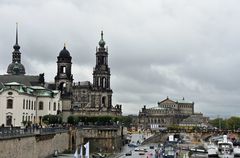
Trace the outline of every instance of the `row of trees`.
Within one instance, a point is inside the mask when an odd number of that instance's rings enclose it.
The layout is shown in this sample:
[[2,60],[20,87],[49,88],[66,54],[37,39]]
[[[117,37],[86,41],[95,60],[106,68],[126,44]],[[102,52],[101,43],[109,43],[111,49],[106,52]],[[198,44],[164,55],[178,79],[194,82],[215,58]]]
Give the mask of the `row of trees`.
[[[68,117],[67,122],[68,123],[73,125],[77,125],[81,124],[86,125],[111,125],[115,124],[120,123],[127,127],[130,127],[130,125],[132,122],[132,118],[128,116],[97,116],[93,117],[81,116],[74,116],[72,115]],[[42,120],[46,125],[55,124],[61,124],[63,123],[62,118],[60,115],[46,115],[44,116],[43,116]]]
[[80,122],[80,124],[89,125],[111,125],[115,124],[120,123],[127,127],[130,127],[130,125],[132,122],[132,118],[127,116],[95,116],[91,117],[83,116],[69,116],[67,121],[69,124],[78,125]]
[[231,130],[235,130],[240,129],[240,117],[236,117],[234,116],[235,117],[231,117],[227,119],[219,118],[214,119],[209,121],[209,122],[213,127],[217,127],[218,129]]

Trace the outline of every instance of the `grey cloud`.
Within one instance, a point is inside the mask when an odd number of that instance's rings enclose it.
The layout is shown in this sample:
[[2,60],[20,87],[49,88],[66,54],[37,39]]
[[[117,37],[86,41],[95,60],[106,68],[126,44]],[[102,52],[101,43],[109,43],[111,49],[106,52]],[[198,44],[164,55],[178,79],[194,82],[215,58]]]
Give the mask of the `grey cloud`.
[[239,62],[240,21],[239,1],[213,0],[192,1],[160,0],[147,1],[141,0],[101,1],[87,0],[71,0],[67,1],[61,0],[38,1],[22,0],[0,0],[0,16],[2,23],[0,27],[0,72],[5,73],[8,65],[11,61],[11,54],[15,38],[15,22],[19,22],[19,42],[22,54],[22,60],[28,74],[38,74],[44,72],[47,81],[53,81],[56,71],[56,59],[65,41],[73,59],[73,69],[74,81],[85,80],[92,80],[92,69],[95,64],[95,49],[100,38],[100,31],[104,29],[104,38],[109,48],[109,64],[111,68],[112,78],[111,82],[114,93],[113,102],[123,104],[124,113],[137,113],[145,105],[151,107],[167,96],[177,98],[184,97],[195,102],[196,110],[211,115],[237,115],[237,108],[240,101],[238,96],[240,92],[239,82],[240,76],[238,72]]

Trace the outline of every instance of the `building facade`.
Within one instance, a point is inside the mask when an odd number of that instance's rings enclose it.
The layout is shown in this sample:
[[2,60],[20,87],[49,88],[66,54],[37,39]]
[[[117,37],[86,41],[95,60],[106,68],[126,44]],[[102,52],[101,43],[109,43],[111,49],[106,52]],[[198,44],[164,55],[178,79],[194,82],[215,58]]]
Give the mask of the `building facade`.
[[69,52],[65,47],[61,50],[57,59],[57,74],[55,78],[55,84],[57,89],[61,91],[61,95],[63,100],[63,112],[64,120],[66,120],[69,115],[88,116],[93,116],[108,115],[117,116],[122,114],[122,109],[121,105],[112,106],[112,94],[113,92],[111,88],[110,81],[110,75],[111,77],[110,68],[108,62],[108,50],[105,46],[105,42],[103,38],[103,32],[101,32],[101,38],[99,42],[99,45],[96,50],[96,64],[93,70],[93,82],[87,81],[73,82],[73,76],[71,72],[72,58]]
[[0,91],[0,107],[1,111],[0,116],[0,124],[6,126],[23,126],[28,123],[33,124],[42,124],[42,117],[49,114],[54,115],[61,112],[62,108],[60,97],[60,91],[55,91],[49,90],[43,87],[37,86],[33,86],[29,87],[19,83],[15,82],[5,83],[3,87]]
[[139,113],[139,124],[140,128],[144,129],[159,130],[164,129],[172,125],[174,125],[178,124],[184,119],[194,114],[194,102],[190,102],[185,100],[184,98],[179,100],[171,99],[167,98],[160,102],[158,102],[158,106],[156,107],[150,108],[146,108],[146,106],[145,105]]
[[[122,114],[122,109],[121,105],[112,106],[112,94],[113,92],[110,85],[110,75],[111,77],[110,68],[108,62],[108,50],[105,46],[105,42],[103,38],[103,32],[101,32],[101,38],[99,42],[99,45],[96,50],[96,64],[93,71],[93,82],[88,81],[80,82],[73,82],[72,65],[72,58],[65,45],[63,49],[60,52],[57,58],[57,75],[56,73],[54,84],[45,82],[44,77],[44,73],[35,76],[33,75],[26,75],[25,67],[21,62],[21,56],[20,47],[18,43],[18,29],[16,26],[16,42],[13,47],[14,51],[12,53],[12,60],[7,69],[7,74],[3,75],[0,75],[0,90],[4,90],[1,94],[3,98],[2,103],[4,103],[1,107],[6,107],[4,100],[8,96],[5,96],[6,89],[6,85],[11,83],[18,84],[23,87],[27,87],[35,94],[21,93],[21,91],[16,91],[10,92],[16,95],[15,99],[20,97],[21,101],[14,100],[14,103],[20,104],[19,102],[23,103],[24,99],[32,103],[36,102],[36,106],[45,107],[40,110],[37,107],[35,115],[33,111],[24,111],[21,115],[22,121],[25,120],[34,122],[37,120],[41,121],[41,117],[45,114],[54,114],[57,112],[52,111],[52,107],[60,107],[55,109],[59,109],[62,113],[64,121],[67,121],[67,117],[71,115],[90,116],[108,115],[117,116]],[[19,126],[20,119],[14,116],[15,124]],[[44,94],[49,93],[49,95],[36,94],[34,93],[46,91]],[[58,94],[50,96],[50,94],[54,94],[59,91],[60,98],[58,98]],[[5,118],[5,113],[3,117],[3,121]],[[13,108],[16,108],[15,104]],[[26,98],[30,97],[30,99]]]
[[23,126],[26,122],[30,123],[34,123],[41,124],[42,122],[42,116],[50,114],[55,115],[62,111],[62,102],[60,96],[60,91],[48,89],[44,87],[46,84],[44,78],[44,73],[37,75],[26,75],[25,68],[21,61],[21,56],[20,47],[18,43],[18,29],[16,26],[16,42],[13,47],[14,51],[12,53],[12,61],[9,65],[7,69],[7,74],[0,75],[0,110],[1,108],[0,117],[0,124],[7,126]]

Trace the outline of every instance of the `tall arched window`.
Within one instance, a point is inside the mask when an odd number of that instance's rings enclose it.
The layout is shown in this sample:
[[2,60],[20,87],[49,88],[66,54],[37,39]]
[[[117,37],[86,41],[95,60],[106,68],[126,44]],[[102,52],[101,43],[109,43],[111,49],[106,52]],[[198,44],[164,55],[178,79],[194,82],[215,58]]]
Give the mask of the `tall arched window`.
[[25,99],[23,99],[23,109],[25,109]]
[[102,97],[102,107],[106,107],[106,97],[104,97],[106,96]]
[[49,110],[51,110],[51,103],[49,101]]
[[54,105],[53,110],[56,111],[56,103],[54,101]]
[[102,78],[98,77],[98,86],[101,86],[101,79]]
[[103,76],[102,83],[103,88],[106,88],[106,78],[104,77]]
[[26,100],[26,109],[28,109],[28,100]]
[[43,107],[44,105],[42,101],[40,101],[39,104],[39,110],[43,110]]
[[13,100],[12,99],[8,99],[7,102],[7,109],[12,109],[13,107]]
[[6,115],[6,125],[8,126],[12,125],[12,116],[8,115],[7,117]]

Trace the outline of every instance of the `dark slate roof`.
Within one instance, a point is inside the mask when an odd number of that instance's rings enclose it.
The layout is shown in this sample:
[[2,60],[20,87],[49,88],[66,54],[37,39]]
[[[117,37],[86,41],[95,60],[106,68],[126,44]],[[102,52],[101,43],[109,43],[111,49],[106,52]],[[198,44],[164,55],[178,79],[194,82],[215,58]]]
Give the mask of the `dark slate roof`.
[[20,64],[22,63],[15,62],[17,63],[13,63],[9,64],[7,71],[8,74],[14,74],[18,75],[21,74],[25,74],[25,70],[24,65]]
[[39,76],[23,75],[0,75],[0,89],[2,88],[4,83],[15,82],[21,83],[22,84],[26,86],[40,86],[41,84],[41,82],[39,80]]
[[73,83],[73,88],[91,88],[92,87],[92,83],[89,81],[80,81],[82,82],[77,82]]
[[69,51],[67,50],[65,46],[64,46],[63,50],[60,51],[59,56],[59,57],[66,58],[71,58]]
[[45,84],[45,88],[53,90],[54,90],[58,89],[56,88],[56,84],[54,83],[48,83],[46,82]]

